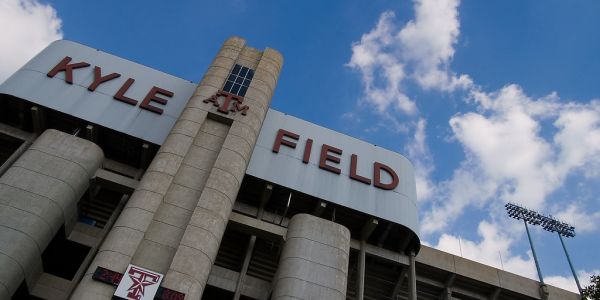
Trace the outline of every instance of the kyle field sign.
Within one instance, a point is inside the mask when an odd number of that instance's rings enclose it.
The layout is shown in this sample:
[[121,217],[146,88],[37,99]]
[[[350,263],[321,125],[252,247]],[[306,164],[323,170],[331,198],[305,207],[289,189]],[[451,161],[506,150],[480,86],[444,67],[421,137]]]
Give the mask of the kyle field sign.
[[315,197],[363,212],[367,214],[403,225],[418,235],[418,217],[415,178],[412,165],[405,157],[399,154],[277,111],[269,109],[260,133],[246,172],[249,175],[266,180]]
[[20,98],[63,113],[157,144],[162,144],[196,88],[196,84],[98,50],[71,41],[59,40],[51,44],[0,85],[0,94],[5,94]]

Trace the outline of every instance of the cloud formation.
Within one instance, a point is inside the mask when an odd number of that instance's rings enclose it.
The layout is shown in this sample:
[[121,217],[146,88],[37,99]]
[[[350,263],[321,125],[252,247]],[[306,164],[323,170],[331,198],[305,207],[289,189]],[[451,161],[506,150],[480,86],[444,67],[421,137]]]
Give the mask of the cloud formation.
[[[422,230],[425,234],[440,232],[461,215],[462,210],[469,206],[483,207],[491,201],[520,203],[536,210],[546,203],[548,196],[562,186],[567,177],[580,171],[588,177],[599,177],[600,161],[600,106],[598,100],[585,104],[562,101],[555,92],[537,99],[530,98],[519,85],[510,84],[496,91],[484,91],[467,75],[456,75],[450,67],[460,32],[458,12],[459,0],[414,0],[415,17],[403,26],[397,26],[393,12],[382,13],[374,29],[362,36],[360,42],[352,44],[352,56],[348,65],[360,72],[364,87],[364,101],[374,105],[377,111],[391,121],[393,112],[417,116],[418,120],[412,123],[413,136],[404,148],[415,165],[419,200],[433,199],[431,207],[424,215]],[[435,90],[447,92],[466,91],[470,96],[466,100],[475,110],[457,114],[449,120],[452,137],[463,149],[466,156],[451,178],[434,184],[429,178],[435,168],[426,141],[426,120],[418,115],[417,104],[405,93],[404,85],[415,84],[425,90]],[[552,128],[544,128],[549,123]]]
[[[442,234],[437,244],[432,246],[446,252],[485,264],[535,280],[539,280],[532,255],[529,250],[525,257],[515,254],[511,249],[512,245],[516,242],[523,230],[522,226],[515,226],[515,223],[511,224],[497,224],[485,221],[481,221],[478,226],[478,235],[481,239],[477,242],[466,239],[446,233]],[[572,275],[562,276],[560,275],[544,276],[544,282],[573,292],[578,293],[578,289]],[[590,284],[590,276],[593,274],[599,274],[600,270],[583,270],[581,269],[576,272],[581,285],[584,287]],[[503,227],[508,227],[510,230],[502,230]]]
[[[453,136],[465,151],[467,158],[455,172],[453,178],[441,184],[445,187],[438,197],[433,209],[425,214],[422,232],[431,233],[442,230],[451,222],[461,216],[460,211],[468,205],[481,205],[494,200],[499,205],[510,201],[538,210],[548,203],[549,196],[564,185],[567,177],[580,173],[588,177],[597,177],[600,155],[600,104],[596,100],[586,104],[561,101],[555,93],[538,99],[529,98],[519,86],[512,84],[492,93],[473,92],[473,100],[478,106],[477,112],[468,112],[455,115],[449,121]],[[582,211],[565,203],[556,206],[554,210],[565,220],[576,220],[578,215],[582,215]],[[583,231],[593,226],[580,223]],[[545,122],[547,131],[542,130]]]
[[58,39],[62,39],[61,22],[54,9],[49,5],[42,4],[35,0],[0,0],[0,28],[2,28],[2,34],[0,34],[0,70],[0,83],[13,73],[35,55],[43,49],[51,42]]
[[[425,237],[440,237],[434,247],[460,256],[461,249],[465,257],[535,279],[537,276],[531,254],[521,255],[513,252],[516,242],[522,239],[523,231],[515,222],[498,224],[498,215],[504,203],[513,202],[535,209],[545,208],[556,217],[577,227],[578,233],[588,233],[598,230],[600,212],[587,212],[582,208],[586,199],[565,199],[561,201],[551,201],[554,194],[565,186],[568,179],[579,175],[585,180],[600,179],[600,100],[585,102],[567,101],[554,92],[542,97],[531,97],[517,84],[508,84],[496,91],[487,91],[476,83],[468,74],[457,75],[450,67],[460,33],[459,0],[414,0],[415,17],[403,26],[397,25],[393,12],[382,13],[376,26],[352,46],[352,57],[347,65],[360,73],[363,84],[363,102],[374,105],[377,112],[391,120],[401,115],[410,124],[404,150],[414,164],[418,193],[422,211],[421,230]],[[407,86],[450,93],[461,91],[468,95],[464,100],[466,111],[457,113],[448,120],[449,139],[463,150],[465,156],[448,178],[437,181],[431,179],[435,166],[427,141],[427,119],[420,115],[417,103],[408,95]],[[467,208],[475,208],[482,212],[477,229],[478,241],[463,239],[448,232],[456,220],[462,218]],[[548,282],[575,291],[573,278],[562,276],[548,276]]]
[[458,76],[450,71],[449,65],[454,53],[454,48],[459,32],[459,25],[457,9],[459,0],[419,0],[415,2],[415,19],[409,22],[402,28],[398,29],[395,23],[395,14],[390,11],[382,13],[374,29],[362,36],[360,41],[352,44],[352,57],[347,65],[360,72],[363,84],[364,101],[375,106],[378,111],[382,113],[390,109],[394,109],[408,115],[414,115],[417,111],[416,103],[405,93],[404,86],[409,83],[415,82],[424,89],[440,90],[449,92],[470,87],[473,81],[466,75]]

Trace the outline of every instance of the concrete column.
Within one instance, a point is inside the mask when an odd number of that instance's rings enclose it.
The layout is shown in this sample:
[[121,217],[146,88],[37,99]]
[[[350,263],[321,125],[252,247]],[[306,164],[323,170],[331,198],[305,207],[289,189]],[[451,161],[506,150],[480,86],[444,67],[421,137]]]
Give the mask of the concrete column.
[[278,270],[273,281],[273,288],[272,299],[346,299],[346,292],[350,239],[350,232],[345,226],[306,214],[296,214],[290,221],[285,244],[281,256]]
[[[173,218],[168,217],[170,211],[178,210],[177,216],[188,212],[179,208],[194,208],[205,181],[200,173],[204,172],[192,160],[204,155],[197,147],[204,146],[198,142],[198,137],[203,135],[201,128],[205,123],[208,113],[206,107],[199,106],[200,101],[190,100],[161,147],[111,230],[74,293],[73,298],[94,297],[101,299],[109,299],[114,293],[114,287],[91,280],[92,275],[98,265],[119,272],[124,272],[136,253],[136,262],[150,269],[159,269],[164,273],[168,268],[182,234],[169,241],[169,229],[185,228],[187,222],[175,224]],[[233,38],[226,41],[201,81],[197,92],[201,91],[206,95],[216,92],[220,87],[216,81],[222,82],[233,65],[234,60],[228,56],[237,55],[231,53],[231,46],[239,43],[240,38]],[[155,224],[165,219],[170,219],[162,226]],[[191,184],[183,183],[188,180],[201,179]],[[164,201],[163,207],[157,215],[157,211]],[[145,241],[138,252],[138,248],[143,240]],[[209,163],[207,168],[211,168],[213,163]],[[158,258],[155,264],[152,258]]]
[[[108,299],[115,291],[110,285],[91,281],[91,276],[96,267],[101,266],[122,273],[130,262],[166,274],[163,286],[184,293],[188,299],[200,299],[214,259],[248,162],[275,87],[282,61],[281,54],[268,48],[263,52],[245,46],[245,40],[235,37],[226,41],[203,77],[194,95],[190,100],[152,162],[142,180],[113,227],[72,298],[96,296],[100,299]],[[236,63],[255,69],[255,74],[242,104],[249,107],[247,114],[221,114],[212,104],[202,102],[222,88],[229,73]]]
[[188,223],[196,206],[209,174],[216,160],[229,129],[228,125],[206,118],[188,151],[184,156],[182,164],[175,174],[173,181],[155,214],[145,234],[132,259],[132,263],[161,273],[166,274]]
[[357,289],[356,296],[357,300],[364,300],[364,286],[366,266],[366,241],[361,239],[360,244],[360,248],[358,260],[357,277]]
[[243,286],[245,279],[246,274],[248,270],[249,265],[257,238],[255,235],[252,235],[248,243],[241,271],[240,271],[238,280],[236,286],[234,295],[233,300],[239,300],[241,296],[241,290]]
[[417,300],[416,278],[416,263],[415,254],[416,253],[412,252],[409,255],[409,283],[408,281],[409,289],[409,300]]
[[42,271],[41,255],[51,240],[63,225],[68,236],[77,219],[77,203],[88,187],[89,180],[100,166],[103,159],[102,150],[96,145],[86,140],[58,131],[50,129],[45,131],[0,178],[0,267],[0,299],[9,299],[19,286],[24,278],[29,288],[33,287]]
[[[277,80],[282,62],[281,54],[271,49],[267,49],[263,52],[244,46],[244,40],[232,37],[226,44],[226,52],[218,57],[205,77],[210,79],[209,83],[199,85],[195,96],[190,100],[189,105],[206,108],[207,104],[214,113],[215,118],[225,119],[231,122],[231,126],[217,157],[179,245],[163,284],[165,287],[185,293],[189,299],[200,299],[217,253],[228,220],[254,146],[267,111]],[[255,69],[255,75],[245,96],[243,104],[249,107],[246,115],[238,114],[220,115],[211,104],[204,103],[203,100],[211,96],[222,86],[231,67],[222,67],[222,65],[232,66],[236,63]]]

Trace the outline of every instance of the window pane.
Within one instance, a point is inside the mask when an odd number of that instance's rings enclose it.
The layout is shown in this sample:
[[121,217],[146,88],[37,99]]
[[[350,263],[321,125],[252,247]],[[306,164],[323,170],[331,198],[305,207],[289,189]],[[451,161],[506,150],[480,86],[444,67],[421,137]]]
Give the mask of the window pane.
[[244,78],[242,77],[238,77],[235,82],[235,83],[242,84],[244,80]]
[[252,80],[254,74],[254,70],[250,69],[249,70],[246,76],[247,79]]
[[234,74],[236,74],[236,76],[239,72],[241,68],[241,66],[237,64],[236,64],[233,69],[231,73]]
[[239,96],[244,97],[246,93],[247,89],[247,88],[248,87],[242,86],[238,94]]
[[250,82],[251,81],[247,79],[245,80],[244,81],[243,85],[247,87],[248,85],[249,87]]
[[227,81],[228,80],[231,81],[235,81],[236,77],[236,75],[232,74],[228,77]]
[[241,86],[242,85],[236,84],[234,84],[232,89],[231,92],[231,93],[236,94],[237,94]]
[[231,88],[233,83],[231,81],[227,81],[223,89],[224,91],[229,92],[231,91]]
[[241,72],[239,75],[240,76],[245,77],[249,69],[245,67],[242,67]]

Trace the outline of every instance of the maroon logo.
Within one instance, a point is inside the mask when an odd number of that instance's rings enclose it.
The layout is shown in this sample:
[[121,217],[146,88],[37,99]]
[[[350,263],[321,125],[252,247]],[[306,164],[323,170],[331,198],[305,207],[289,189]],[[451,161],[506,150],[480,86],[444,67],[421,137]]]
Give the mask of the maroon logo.
[[[244,98],[240,96],[220,90],[214,95],[202,101],[205,103],[213,103],[213,106],[218,107],[217,111],[224,114],[229,114],[229,112],[241,112],[242,115],[246,115],[249,108],[247,105],[241,106]],[[223,99],[221,103],[219,103],[219,99]]]
[[133,282],[131,286],[127,291],[128,291],[127,297],[131,299],[139,300],[143,297],[146,286],[157,284],[160,278],[160,275],[143,270],[132,266],[127,273],[130,278]]

